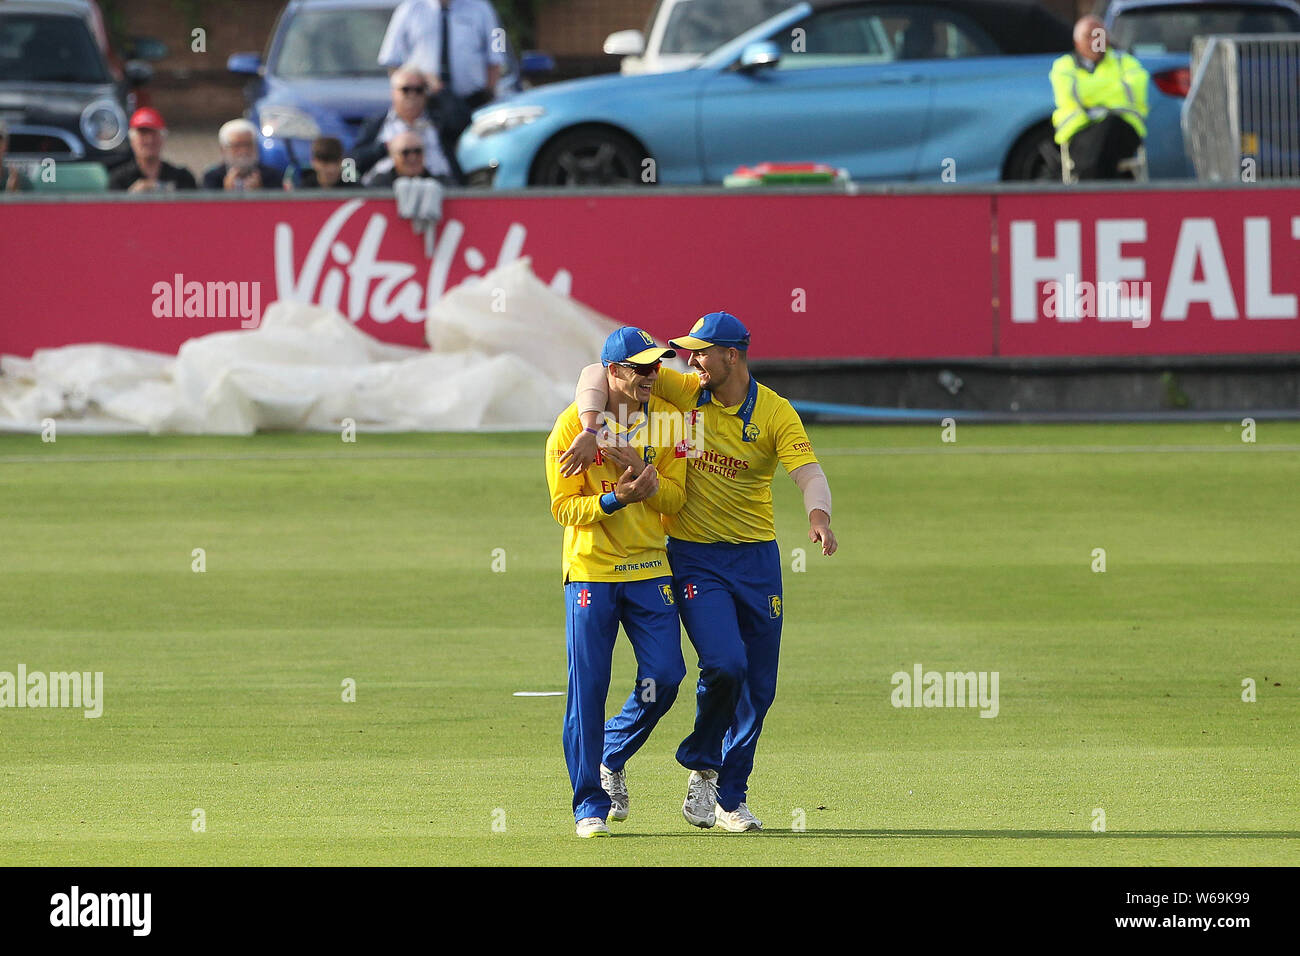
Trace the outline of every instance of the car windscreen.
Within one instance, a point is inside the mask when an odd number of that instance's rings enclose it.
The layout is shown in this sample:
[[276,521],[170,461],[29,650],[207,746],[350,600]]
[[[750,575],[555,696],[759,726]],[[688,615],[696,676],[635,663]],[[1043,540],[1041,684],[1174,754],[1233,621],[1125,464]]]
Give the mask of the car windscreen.
[[1144,54],[1189,53],[1193,36],[1221,34],[1258,34],[1300,32],[1300,16],[1288,9],[1265,5],[1227,3],[1219,5],[1200,4],[1163,6],[1120,12],[1110,31],[1112,43],[1139,56]]
[[286,78],[361,76],[384,76],[387,70],[376,61],[393,9],[386,8],[305,10],[295,15],[286,27],[275,63],[271,65],[271,73]]
[[103,57],[87,25],[77,17],[34,13],[0,13],[0,82],[33,82],[93,84],[112,82]]
[[660,54],[705,54],[792,5],[791,0],[688,0],[673,5],[660,49]]

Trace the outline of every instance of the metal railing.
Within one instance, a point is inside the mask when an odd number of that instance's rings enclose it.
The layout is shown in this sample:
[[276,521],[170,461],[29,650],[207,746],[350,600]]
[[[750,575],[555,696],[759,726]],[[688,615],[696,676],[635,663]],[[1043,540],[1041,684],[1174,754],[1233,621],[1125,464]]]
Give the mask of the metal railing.
[[1229,182],[1300,178],[1300,34],[1275,35],[1226,35],[1194,38],[1191,54],[1191,86],[1183,106],[1182,123],[1185,144],[1200,181]]

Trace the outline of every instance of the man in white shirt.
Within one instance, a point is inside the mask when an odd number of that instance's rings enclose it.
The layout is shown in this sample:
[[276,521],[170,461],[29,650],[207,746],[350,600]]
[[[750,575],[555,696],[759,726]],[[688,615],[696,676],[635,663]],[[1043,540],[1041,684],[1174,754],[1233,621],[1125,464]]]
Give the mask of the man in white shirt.
[[380,64],[392,68],[406,63],[418,67],[429,80],[434,109],[445,143],[451,151],[460,134],[469,124],[471,112],[492,101],[506,61],[506,40],[494,9],[488,0],[405,0],[396,9],[390,21],[378,58]]

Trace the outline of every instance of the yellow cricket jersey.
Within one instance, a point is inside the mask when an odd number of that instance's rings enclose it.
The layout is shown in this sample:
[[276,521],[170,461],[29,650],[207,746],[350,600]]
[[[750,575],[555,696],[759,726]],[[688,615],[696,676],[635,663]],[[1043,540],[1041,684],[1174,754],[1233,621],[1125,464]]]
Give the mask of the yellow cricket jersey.
[[653,392],[685,412],[687,440],[686,505],[664,520],[669,536],[686,541],[743,543],[775,540],[771,485],[778,461],[789,471],[817,461],[800,418],[788,400],[751,378],[749,394],[740,405],[725,407],[701,388],[699,377],[661,368]]
[[[599,501],[604,494],[612,491],[623,470],[602,457],[585,472],[568,478],[561,477],[560,457],[583,430],[575,402],[557,418],[546,444],[546,470],[553,516],[565,529],[562,562],[564,581],[620,582],[642,580],[670,574],[661,517],[681,510],[685,497],[686,459],[675,457],[674,435],[681,437],[680,413],[665,401],[652,397],[639,416],[634,416],[628,429],[629,443],[659,472],[660,486],[656,495],[607,514]],[[663,426],[665,420],[677,420],[676,428]],[[611,429],[621,431],[616,423],[610,422]]]

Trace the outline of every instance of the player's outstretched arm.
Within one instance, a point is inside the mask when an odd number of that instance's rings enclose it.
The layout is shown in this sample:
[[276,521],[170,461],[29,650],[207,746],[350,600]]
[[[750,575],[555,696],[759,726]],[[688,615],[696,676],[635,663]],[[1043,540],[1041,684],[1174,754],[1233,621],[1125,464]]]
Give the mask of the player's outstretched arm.
[[608,399],[608,386],[604,367],[598,363],[585,367],[580,374],[575,392],[575,399],[582,429],[561,456],[560,463],[562,477],[570,477],[584,472],[594,463],[599,447],[598,437],[603,424],[601,416]]
[[584,493],[585,478],[580,474],[568,478],[561,474],[560,459],[564,448],[570,441],[578,426],[572,424],[567,427],[558,423],[556,427],[549,436],[546,448],[546,472],[551,501],[551,512],[557,523],[565,527],[587,525],[601,521],[628,502],[616,495],[612,501],[605,496]]
[[828,556],[834,554],[838,547],[837,540],[830,527],[831,496],[828,482],[820,464],[811,463],[800,466],[789,473],[803,494],[804,504],[810,521],[809,534],[810,542],[821,544],[823,554]]
[[[598,363],[584,367],[580,374],[575,392],[575,400],[583,430],[563,454],[561,462],[562,474],[566,477],[581,473],[593,464],[599,447],[598,437],[602,427],[602,415],[608,400],[608,386],[604,367]],[[668,368],[661,368],[651,392],[684,411],[694,408],[702,388],[696,374],[684,374]]]

